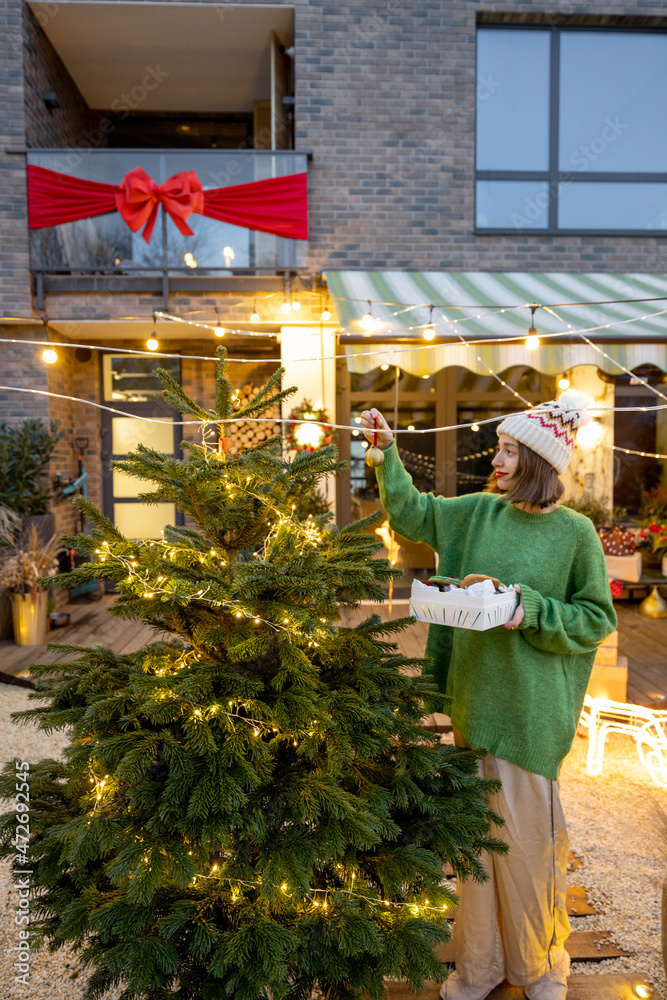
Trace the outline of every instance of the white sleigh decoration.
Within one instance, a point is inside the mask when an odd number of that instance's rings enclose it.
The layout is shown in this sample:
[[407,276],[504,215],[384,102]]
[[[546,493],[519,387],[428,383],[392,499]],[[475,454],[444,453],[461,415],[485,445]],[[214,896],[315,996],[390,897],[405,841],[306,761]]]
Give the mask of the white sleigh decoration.
[[467,590],[453,587],[445,593],[434,586],[428,586],[415,579],[412,585],[410,603],[410,614],[419,621],[475,630],[485,630],[505,624],[513,617],[519,595],[512,589],[499,594],[493,593],[480,596],[472,591],[479,587],[477,584]]

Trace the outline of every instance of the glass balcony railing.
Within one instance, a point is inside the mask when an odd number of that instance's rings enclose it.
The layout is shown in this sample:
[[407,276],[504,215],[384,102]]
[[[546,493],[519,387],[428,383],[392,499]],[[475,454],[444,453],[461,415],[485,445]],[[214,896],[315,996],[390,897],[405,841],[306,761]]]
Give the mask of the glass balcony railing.
[[[187,220],[194,236],[183,236],[165,212],[160,210],[150,243],[146,244],[140,232],[133,233],[118,213],[85,219],[31,232],[31,269],[39,274],[123,274],[214,275],[287,270],[300,267],[307,257],[307,243],[249,230],[192,213]],[[158,185],[178,172],[195,170],[204,190],[237,185],[307,171],[307,154],[293,151],[225,150],[196,150],[148,151],[133,149],[104,149],[96,150],[54,149],[27,152],[27,163],[83,179],[117,185],[130,170],[141,166]]]

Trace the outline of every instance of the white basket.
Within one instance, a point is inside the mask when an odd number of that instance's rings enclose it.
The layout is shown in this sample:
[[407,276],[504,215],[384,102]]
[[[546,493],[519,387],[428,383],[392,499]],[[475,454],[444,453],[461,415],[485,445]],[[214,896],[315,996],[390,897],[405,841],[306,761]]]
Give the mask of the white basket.
[[518,595],[515,591],[484,597],[476,597],[459,589],[445,593],[432,586],[427,589],[417,586],[415,581],[412,586],[410,605],[410,614],[419,621],[475,630],[485,630],[499,626],[507,622],[513,617],[516,607]]

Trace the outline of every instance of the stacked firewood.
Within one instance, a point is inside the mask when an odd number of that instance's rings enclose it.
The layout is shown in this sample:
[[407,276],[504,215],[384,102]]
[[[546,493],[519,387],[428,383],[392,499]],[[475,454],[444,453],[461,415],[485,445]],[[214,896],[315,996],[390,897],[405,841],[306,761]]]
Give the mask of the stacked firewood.
[[[249,448],[255,447],[281,431],[281,424],[272,419],[257,422],[241,421],[230,425],[230,454],[234,455]],[[235,410],[240,410],[257,395],[259,388],[250,382],[236,390],[233,400]],[[276,418],[280,417],[280,407],[278,403],[274,408],[268,411],[269,416]]]

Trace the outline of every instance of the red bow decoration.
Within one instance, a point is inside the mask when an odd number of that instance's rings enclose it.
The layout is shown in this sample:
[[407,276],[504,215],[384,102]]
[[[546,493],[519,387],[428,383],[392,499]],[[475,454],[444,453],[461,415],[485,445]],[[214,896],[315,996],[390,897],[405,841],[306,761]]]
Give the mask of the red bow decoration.
[[183,171],[174,175],[161,185],[157,185],[141,167],[136,167],[125,175],[115,196],[116,206],[123,219],[134,233],[143,227],[143,239],[149,244],[157,217],[158,206],[161,204],[182,235],[193,236],[193,232],[187,224],[187,219],[192,212],[203,214],[204,204],[204,197],[202,185],[194,171]]
[[80,179],[34,165],[27,165],[27,179],[30,229],[44,228],[118,211],[134,233],[144,226],[143,239],[149,243],[160,204],[183,235],[193,235],[186,221],[193,212],[241,227],[293,239],[307,239],[307,173],[302,173],[204,191],[195,171],[184,171],[176,174],[159,186],[139,166],[126,174],[119,186]]

